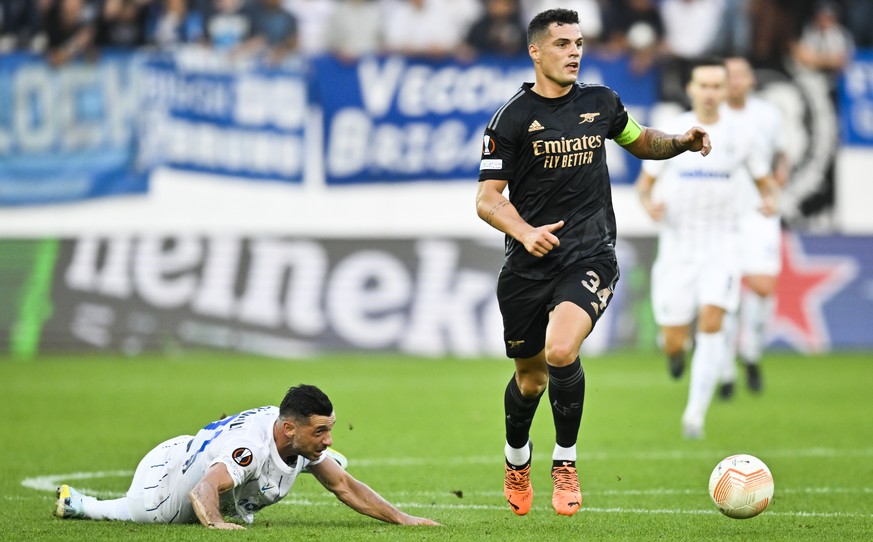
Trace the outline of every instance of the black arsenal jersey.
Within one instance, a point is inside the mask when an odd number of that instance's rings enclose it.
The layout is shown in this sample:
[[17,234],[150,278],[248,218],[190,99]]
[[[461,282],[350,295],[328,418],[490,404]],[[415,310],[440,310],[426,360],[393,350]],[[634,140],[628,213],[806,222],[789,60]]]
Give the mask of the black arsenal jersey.
[[616,230],[605,148],[606,140],[619,136],[628,122],[628,114],[618,95],[610,88],[600,85],[575,83],[567,95],[557,98],[545,98],[531,91],[532,83],[526,83],[495,114],[485,129],[479,180],[508,180],[509,199],[524,220],[535,227],[564,220],[565,225],[554,233],[560,240],[560,245],[541,259],[530,255],[521,243],[506,235],[505,264],[507,269],[525,278],[544,279],[553,277],[567,266],[583,259],[615,257]]

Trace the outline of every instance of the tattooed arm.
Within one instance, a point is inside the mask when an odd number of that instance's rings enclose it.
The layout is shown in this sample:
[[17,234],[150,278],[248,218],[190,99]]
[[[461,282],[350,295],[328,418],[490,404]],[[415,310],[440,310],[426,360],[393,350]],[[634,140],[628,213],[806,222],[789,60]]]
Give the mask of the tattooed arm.
[[560,241],[554,233],[564,225],[564,221],[535,227],[525,221],[520,215],[515,207],[503,194],[508,182],[503,180],[485,180],[478,183],[476,202],[477,213],[480,218],[496,229],[512,237],[524,245],[525,249],[534,256],[541,258],[560,245]]
[[683,134],[668,134],[649,127],[642,127],[642,133],[633,141],[622,146],[639,159],[659,160],[671,158],[686,151],[699,152],[705,157],[711,151],[711,145],[708,133],[696,125]]

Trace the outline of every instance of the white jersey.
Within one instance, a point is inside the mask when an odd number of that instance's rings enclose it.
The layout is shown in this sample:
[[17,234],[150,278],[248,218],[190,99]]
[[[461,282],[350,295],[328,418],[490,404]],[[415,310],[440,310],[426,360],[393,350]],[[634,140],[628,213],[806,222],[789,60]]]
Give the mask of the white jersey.
[[[781,131],[783,127],[782,112],[778,107],[758,97],[749,96],[743,109],[734,109],[724,103],[720,110],[722,114],[735,117],[737,121],[749,127],[759,146],[759,152],[771,171],[776,155],[786,152],[786,140]],[[737,173],[746,181],[740,184],[741,191],[741,212],[757,212],[761,204],[761,197],[759,191],[754,184],[754,180],[746,169],[742,169]]]
[[[745,169],[738,172],[740,178],[740,241],[739,252],[742,275],[778,275],[781,268],[781,224],[778,216],[765,216],[760,212],[761,196],[751,177]],[[777,154],[786,152],[785,138],[782,133],[782,113],[777,107],[762,99],[751,96],[747,99],[743,109],[734,109],[727,106],[722,106],[722,112],[735,118],[740,122],[753,128],[758,138],[757,143],[766,162],[772,168]]]
[[238,518],[247,523],[252,523],[254,512],[277,502],[287,495],[299,474],[309,465],[320,463],[326,455],[313,462],[299,455],[293,465],[286,464],[279,454],[273,435],[274,424],[280,414],[276,406],[266,406],[245,411],[208,424],[194,436],[180,436],[158,445],[140,463],[127,496],[142,500],[145,515],[132,512],[135,520],[159,523],[188,523],[197,521],[188,494],[213,464],[224,464],[234,483],[233,489],[222,494],[220,498],[221,514]]
[[[643,162],[644,171],[657,178],[653,192],[653,200],[664,202],[665,213],[660,225],[658,258],[665,257],[675,261],[697,261],[703,259],[735,260],[739,207],[739,183],[744,182],[738,175],[739,170],[746,169],[753,178],[759,178],[769,173],[769,167],[760,151],[757,139],[750,126],[731,116],[722,115],[715,124],[701,126],[709,133],[713,150],[705,157],[695,152],[685,152],[669,160]],[[702,125],[690,110],[675,118],[665,129],[668,133],[683,133],[690,125]]]

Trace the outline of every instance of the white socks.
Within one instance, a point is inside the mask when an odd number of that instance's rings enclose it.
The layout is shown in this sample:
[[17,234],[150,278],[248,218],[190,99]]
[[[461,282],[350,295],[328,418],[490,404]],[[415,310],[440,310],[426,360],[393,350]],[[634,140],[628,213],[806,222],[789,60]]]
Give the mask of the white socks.
[[756,363],[760,360],[763,350],[768,330],[768,324],[775,306],[775,300],[773,296],[762,297],[750,291],[743,291],[740,313],[739,354],[747,362]]
[[84,496],[82,501],[84,516],[90,519],[101,520],[108,520],[131,521],[132,519],[127,506],[127,498],[123,498],[108,500],[98,500],[92,497]]
[[703,423],[714,393],[720,373],[723,369],[726,346],[724,331],[713,333],[697,332],[695,350],[692,359],[690,373],[690,382],[688,402],[683,415],[683,424],[695,426],[702,429]]
[[553,453],[552,459],[555,461],[576,461],[576,445],[569,447],[562,447],[557,444],[556,443]]
[[[528,444],[521,448],[513,448],[507,443],[504,450],[505,456],[508,462],[513,465],[518,466],[523,465],[529,461],[531,456]],[[576,461],[576,445],[569,447],[562,447],[556,444],[553,453],[553,460],[560,461]]]
[[521,448],[513,448],[507,443],[504,450],[506,460],[512,465],[517,466],[521,466],[525,464],[529,461],[531,456],[529,442]]
[[737,346],[739,321],[737,313],[725,313],[723,319],[722,328],[725,338],[725,353],[721,371],[719,377],[719,383],[731,383],[735,382],[737,373],[736,364]]
[[726,347],[724,361],[719,376],[719,383],[727,383],[736,381],[736,360],[738,351],[744,362],[755,364],[760,360],[767,337],[767,325],[775,307],[775,300],[773,296],[762,297],[749,290],[744,290],[742,294],[742,301],[739,314],[735,313],[725,313],[722,328],[725,335]]

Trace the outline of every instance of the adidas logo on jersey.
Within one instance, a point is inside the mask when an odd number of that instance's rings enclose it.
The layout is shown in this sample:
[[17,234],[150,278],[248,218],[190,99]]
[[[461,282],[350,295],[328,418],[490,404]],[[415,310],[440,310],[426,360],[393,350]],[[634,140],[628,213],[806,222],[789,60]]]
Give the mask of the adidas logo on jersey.
[[541,130],[545,129],[543,125],[541,124],[536,120],[534,120],[530,125],[528,129],[528,132],[532,132]]

